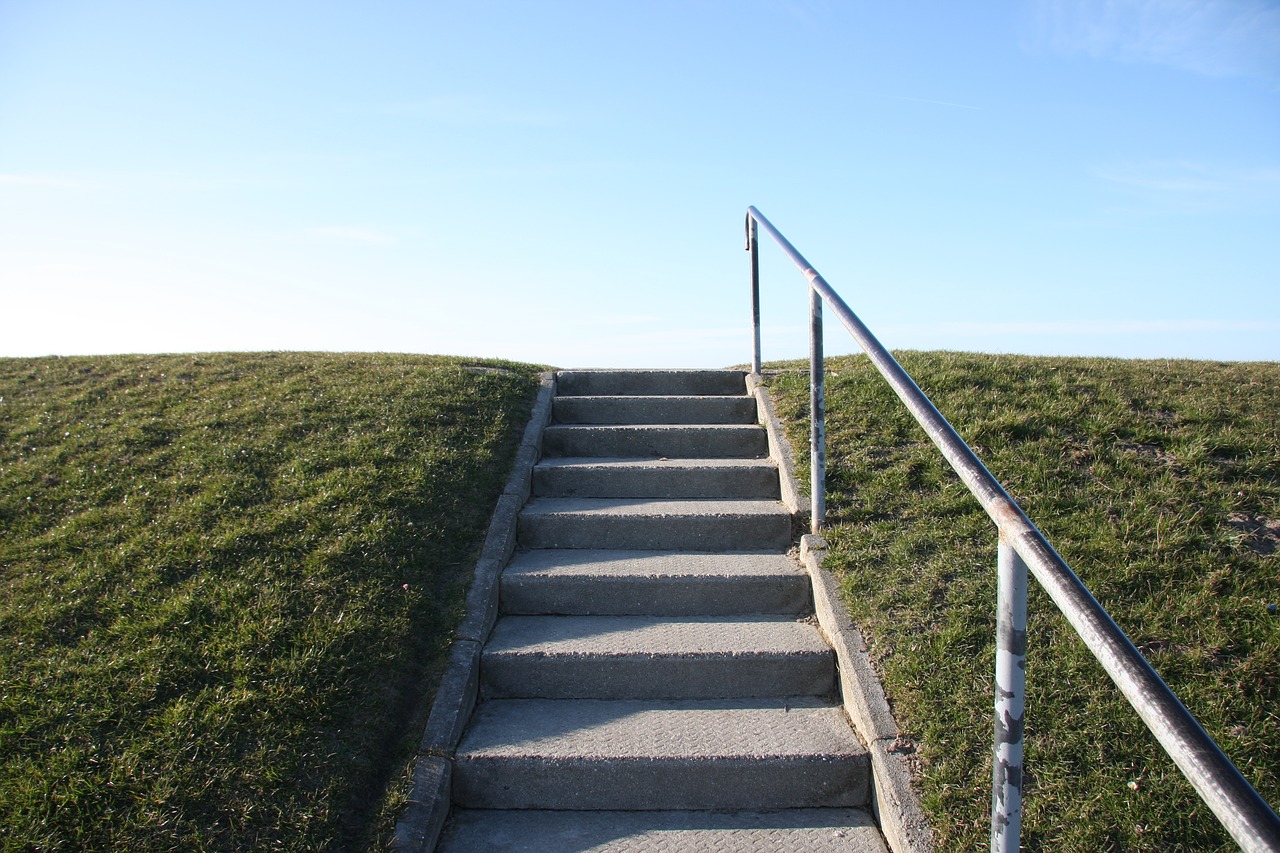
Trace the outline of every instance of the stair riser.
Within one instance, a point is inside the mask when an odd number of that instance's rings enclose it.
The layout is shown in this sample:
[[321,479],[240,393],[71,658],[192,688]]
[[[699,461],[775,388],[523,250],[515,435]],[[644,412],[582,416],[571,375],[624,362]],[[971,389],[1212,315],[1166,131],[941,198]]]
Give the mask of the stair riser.
[[553,401],[553,418],[555,422],[567,424],[751,424],[757,421],[756,402],[751,397],[555,397]]
[[717,428],[677,427],[632,427],[552,426],[543,433],[543,457],[722,458],[765,458],[768,454],[767,438],[763,429],[752,427],[730,426]]
[[829,652],[742,656],[553,656],[486,654],[481,665],[483,698],[528,698],[665,699],[788,696],[823,696],[834,689],[834,656]]
[[868,803],[869,760],[866,755],[836,758],[744,759],[565,758],[560,760],[457,756],[452,780],[454,802],[467,807],[499,809],[579,809],[583,810],[720,809],[741,810],[862,806]]
[[806,612],[812,607],[809,581],[803,577],[763,578],[661,578],[651,579],[507,577],[502,580],[501,605],[504,612],[515,614],[707,616],[761,614],[790,614]]
[[745,373],[740,371],[700,370],[652,371],[578,371],[568,370],[557,373],[557,396],[564,396],[651,396],[684,395],[703,396],[746,395]]
[[590,467],[537,466],[533,473],[533,493],[538,496],[557,497],[612,497],[695,498],[776,499],[780,496],[777,469],[758,466],[735,468],[677,468],[669,467],[610,469]]
[[548,516],[540,516],[523,513],[519,520],[519,542],[525,548],[607,549],[668,549],[701,551],[761,550],[771,548],[787,549],[791,541],[791,519],[786,515],[741,515],[687,516],[676,518],[662,515],[617,517],[580,513],[560,513]]

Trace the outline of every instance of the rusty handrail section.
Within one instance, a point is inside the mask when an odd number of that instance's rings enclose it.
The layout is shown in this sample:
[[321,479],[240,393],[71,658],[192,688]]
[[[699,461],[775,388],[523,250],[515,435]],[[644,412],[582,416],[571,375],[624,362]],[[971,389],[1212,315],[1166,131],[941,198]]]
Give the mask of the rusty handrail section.
[[993,764],[992,851],[1019,850],[1021,812],[1023,707],[1026,645],[1026,578],[1031,572],[1230,835],[1244,850],[1280,852],[1280,819],[1178,699],[1048,541],[902,367],[807,260],[755,207],[747,208],[747,248],[751,254],[754,333],[753,370],[761,371],[757,227],[772,237],[808,280],[811,305],[811,449],[813,501],[811,521],[815,533],[821,528],[825,490],[824,393],[822,371],[822,304],[829,306],[997,526],[998,534],[998,605]]

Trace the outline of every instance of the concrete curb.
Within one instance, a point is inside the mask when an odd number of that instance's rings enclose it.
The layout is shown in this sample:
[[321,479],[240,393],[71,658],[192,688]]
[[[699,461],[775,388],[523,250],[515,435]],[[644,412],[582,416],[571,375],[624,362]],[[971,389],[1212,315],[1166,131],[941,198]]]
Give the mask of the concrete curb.
[[749,373],[746,378],[747,389],[757,402],[757,418],[766,429],[770,457],[778,463],[781,497],[784,504],[797,520],[801,529],[809,530],[810,502],[802,492],[795,476],[795,463],[793,451],[777,416],[775,406],[759,374]]
[[879,679],[872,666],[861,633],[849,620],[835,577],[821,565],[827,553],[825,541],[819,536],[808,534],[801,538],[801,558],[812,579],[815,610],[820,626],[835,650],[843,704],[857,731],[868,747],[872,764],[872,811],[890,849],[896,853],[930,853],[933,849],[930,829],[911,783],[911,772],[898,748],[899,733]]
[[[868,745],[872,766],[872,811],[889,848],[896,853],[933,853],[931,832],[911,783],[911,772],[898,748],[899,733],[881,684],[870,661],[861,633],[852,623],[841,597],[838,582],[822,564],[826,554],[826,542],[819,536],[804,533],[800,540],[800,557],[810,577],[815,611],[820,626],[835,651],[843,705],[862,740]],[[784,503],[808,528],[809,501],[801,495],[795,475],[794,456],[763,381],[757,373],[747,375],[747,388],[757,398],[760,422],[767,428],[771,456],[777,461]]]
[[448,663],[432,706],[413,772],[413,786],[408,803],[394,831],[390,848],[398,853],[429,853],[434,850],[450,807],[453,754],[477,700],[481,649],[497,618],[500,575],[516,544],[518,514],[530,493],[532,470],[541,453],[543,431],[549,423],[556,382],[554,373],[547,372],[540,375],[540,387],[502,495],[498,499],[466,599],[466,613],[457,630]]

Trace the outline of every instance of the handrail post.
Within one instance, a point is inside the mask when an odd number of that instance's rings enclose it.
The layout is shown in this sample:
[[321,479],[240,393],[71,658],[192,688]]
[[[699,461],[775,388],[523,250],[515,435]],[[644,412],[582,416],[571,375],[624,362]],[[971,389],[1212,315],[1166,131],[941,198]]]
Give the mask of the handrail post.
[[747,249],[750,254],[751,282],[752,290],[753,347],[752,372],[761,375],[761,344],[759,274],[758,253],[757,224],[754,218],[748,213],[746,218],[747,238]]
[[1006,540],[1001,530],[998,544],[997,623],[995,678],[993,769],[991,823],[991,853],[1017,853],[1020,846],[1023,766],[1028,568],[1022,558]]
[[820,533],[825,515],[826,450],[825,445],[825,401],[823,337],[822,298],[815,287],[810,286],[810,390],[811,500],[811,533]]

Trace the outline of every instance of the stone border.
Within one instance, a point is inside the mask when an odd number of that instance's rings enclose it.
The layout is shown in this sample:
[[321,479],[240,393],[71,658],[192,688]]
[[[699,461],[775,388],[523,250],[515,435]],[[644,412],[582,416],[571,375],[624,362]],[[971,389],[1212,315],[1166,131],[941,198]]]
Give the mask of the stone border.
[[[821,629],[835,651],[843,706],[870,753],[872,768],[872,812],[890,849],[896,853],[933,853],[931,832],[911,783],[911,772],[898,745],[899,732],[859,630],[849,618],[836,578],[822,565],[828,549],[821,536],[804,533],[800,539],[800,558],[810,577],[815,611]],[[761,377],[754,373],[747,376],[747,387],[757,400],[760,421],[768,431],[770,451],[779,468],[783,500],[789,510],[808,528],[809,504],[803,500],[795,476],[794,456]]]
[[456,631],[449,658],[430,712],[414,766],[412,788],[407,805],[395,828],[390,848],[398,853],[429,853],[434,850],[450,808],[451,780],[454,752],[477,701],[481,650],[498,617],[500,576],[516,545],[518,514],[530,495],[532,471],[541,454],[543,431],[550,421],[556,374],[547,372],[540,374],[540,387],[505,487],[496,504],[465,602],[465,616]]

